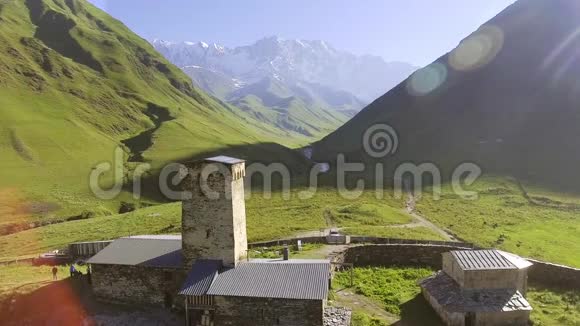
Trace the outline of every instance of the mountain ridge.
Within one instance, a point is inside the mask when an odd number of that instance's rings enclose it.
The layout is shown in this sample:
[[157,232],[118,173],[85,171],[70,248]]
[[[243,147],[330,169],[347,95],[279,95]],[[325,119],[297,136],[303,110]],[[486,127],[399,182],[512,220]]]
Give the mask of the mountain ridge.
[[576,33],[580,19],[580,4],[566,1],[519,0],[499,14],[461,42],[458,47],[412,75],[406,80],[375,101],[343,126],[315,145],[315,157],[320,160],[332,160],[338,152],[349,153],[351,157],[368,160],[373,159],[362,150],[363,135],[371,126],[382,123],[389,124],[399,132],[399,152],[385,160],[393,167],[402,162],[433,162],[449,173],[460,163],[468,161],[478,163],[485,172],[512,175],[554,185],[579,187],[571,177],[580,162],[580,154],[575,149],[580,143],[578,127],[580,113],[575,104],[580,97],[575,77],[580,70],[580,64],[574,48],[580,41]]
[[[179,67],[196,66],[227,74],[240,80],[247,79],[249,84],[267,76],[277,76],[290,82],[305,81],[348,92],[366,102],[370,102],[405,78],[417,68],[409,64],[400,62],[387,62],[379,56],[367,55],[358,56],[344,51],[339,51],[324,41],[288,40],[275,36],[259,39],[253,44],[228,48],[215,43],[195,42],[173,42],[156,39],[151,42],[158,51]],[[360,85],[354,85],[351,81],[355,81]]]

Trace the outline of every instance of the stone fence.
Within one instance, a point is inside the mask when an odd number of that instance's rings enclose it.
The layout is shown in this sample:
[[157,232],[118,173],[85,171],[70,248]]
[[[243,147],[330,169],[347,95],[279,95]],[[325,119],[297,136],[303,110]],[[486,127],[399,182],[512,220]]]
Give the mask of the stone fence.
[[408,244],[363,245],[350,247],[332,257],[332,261],[336,263],[351,263],[355,266],[416,266],[431,267],[435,269],[441,269],[442,265],[442,254],[454,250],[470,250],[470,247],[464,247],[458,242],[457,245]]
[[[350,247],[331,258],[334,263],[351,263],[355,266],[418,266],[431,267],[435,269],[441,269],[442,259],[442,253],[454,250],[469,250],[474,249],[469,247],[462,247],[460,242],[453,244],[442,245],[422,244],[394,244],[372,245],[363,245]],[[529,280],[533,284],[549,287],[555,287],[573,290],[580,290],[580,269],[525,258],[529,261],[534,264],[528,271]]]
[[571,289],[580,290],[580,269],[531,259],[526,259],[534,264],[528,272],[529,280],[533,283],[539,284],[550,287],[558,287],[566,289]]
[[[397,244],[420,245],[427,245],[446,246],[466,248],[476,248],[473,244],[469,243],[444,241],[426,240],[399,239],[393,238],[369,237],[365,236],[350,236],[350,243],[355,244]],[[267,247],[289,245],[293,245],[300,241],[304,244],[309,243],[318,243],[323,244],[329,242],[327,236],[319,236],[317,237],[308,237],[284,239],[271,241],[248,243],[248,248],[254,248]]]

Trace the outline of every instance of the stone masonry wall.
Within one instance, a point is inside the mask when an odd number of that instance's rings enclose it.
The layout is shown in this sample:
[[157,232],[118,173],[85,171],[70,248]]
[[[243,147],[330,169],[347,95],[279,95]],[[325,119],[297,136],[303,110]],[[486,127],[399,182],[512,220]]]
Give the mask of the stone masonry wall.
[[116,303],[129,304],[146,304],[158,306],[164,306],[167,298],[171,298],[172,304],[180,305],[180,299],[176,300],[178,291],[186,276],[187,271],[180,269],[149,268],[141,266],[107,265],[92,265],[92,281],[93,291],[99,300]]
[[459,250],[466,249],[450,246],[428,245],[400,245],[394,244],[392,245],[376,245],[358,246],[349,248],[342,254],[345,256],[335,258],[335,260],[340,260],[346,263],[352,263],[356,266],[392,266],[397,265],[408,266],[428,266],[437,269],[442,269],[442,253],[454,250]]
[[[191,194],[191,198],[184,199],[182,205],[182,245],[187,267],[191,265],[196,259],[211,259],[222,260],[225,266],[235,266],[241,257],[245,256],[247,248],[245,221],[245,210],[243,180],[244,163],[228,166],[212,163],[199,162],[188,165],[188,177],[183,181],[182,186],[184,190]],[[209,165],[220,170],[206,176],[201,176],[202,171]]]
[[528,276],[530,282],[538,283],[547,286],[552,286],[570,289],[580,290],[580,269],[555,264],[529,259],[528,260],[535,265],[529,268]]
[[[414,245],[410,244],[390,244],[388,245],[365,245],[352,247],[337,255],[333,259],[334,262],[343,263],[352,263],[356,266],[392,266],[396,265],[423,266],[428,266],[438,269],[442,269],[442,253],[454,250],[468,250],[471,248],[463,248],[452,246],[448,246],[421,244]],[[534,264],[528,271],[528,280],[533,283],[551,287],[560,287],[571,289],[580,290],[580,269],[530,259],[526,259]],[[528,286],[524,284],[524,288]]]
[[216,296],[215,301],[216,309],[215,326],[274,326],[278,325],[285,326],[323,326],[324,305],[323,301],[319,300],[268,299],[264,298],[228,297],[222,297]]
[[241,163],[234,166],[234,170],[233,175],[239,176],[233,180],[231,185],[232,191],[232,199],[233,221],[234,243],[234,254],[236,261],[242,260],[246,257],[248,248],[247,233],[246,218],[245,197],[244,186],[245,164]]

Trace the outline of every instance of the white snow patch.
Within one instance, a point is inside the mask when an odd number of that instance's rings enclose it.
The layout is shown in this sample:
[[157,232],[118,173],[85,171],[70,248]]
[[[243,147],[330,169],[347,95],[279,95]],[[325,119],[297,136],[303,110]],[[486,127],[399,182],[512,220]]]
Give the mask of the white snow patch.
[[304,47],[304,48],[308,46],[300,40],[296,40],[296,44],[297,43],[303,47]]

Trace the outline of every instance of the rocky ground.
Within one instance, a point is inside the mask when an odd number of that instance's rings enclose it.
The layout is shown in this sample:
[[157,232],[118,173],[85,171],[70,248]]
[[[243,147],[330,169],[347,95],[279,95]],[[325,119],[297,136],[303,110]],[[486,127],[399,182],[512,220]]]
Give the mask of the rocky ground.
[[352,314],[351,310],[345,308],[329,307],[325,309],[324,316],[324,326],[350,326],[351,320],[351,314]]

